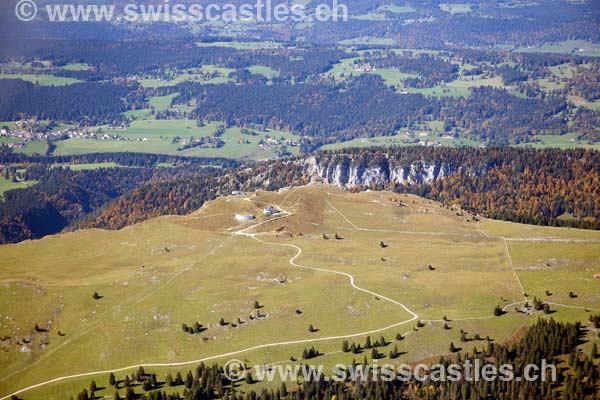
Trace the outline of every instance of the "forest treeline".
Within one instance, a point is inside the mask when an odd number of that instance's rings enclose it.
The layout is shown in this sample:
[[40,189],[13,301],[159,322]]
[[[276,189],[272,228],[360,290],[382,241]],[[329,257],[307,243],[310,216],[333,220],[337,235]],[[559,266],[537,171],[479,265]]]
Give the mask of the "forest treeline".
[[[5,121],[19,120],[24,117],[35,117],[40,120],[53,120],[77,123],[84,126],[118,122],[126,120],[122,113],[130,109],[135,100],[128,96],[133,92],[124,84],[85,82],[62,86],[42,86],[19,79],[0,79],[0,86],[2,90],[2,96],[0,96],[0,120]],[[123,99],[127,97],[127,104]]]
[[[304,159],[279,160],[240,167],[234,161],[217,159],[196,160],[166,156],[131,154],[104,154],[56,157],[49,163],[42,157],[25,159],[7,152],[0,159],[4,162],[17,157],[20,166],[26,168],[28,179],[41,182],[31,187],[7,191],[0,205],[0,241],[5,243],[37,238],[63,230],[94,227],[116,229],[162,215],[194,212],[207,201],[236,190],[249,191],[260,189],[273,190],[288,186],[303,185],[314,179],[306,170]],[[353,189],[385,189],[416,194],[450,205],[459,204],[465,209],[490,218],[531,224],[600,229],[600,170],[600,152],[588,150],[538,150],[507,148],[490,149],[400,147],[387,149],[347,149],[342,151],[316,153],[317,160],[338,159],[358,168],[378,167],[388,177],[376,184],[360,186]],[[400,185],[390,180],[390,166],[392,162],[396,165],[413,165],[422,168],[433,165],[446,171],[445,176],[432,182],[423,181]],[[136,168],[105,168],[89,171],[72,171],[67,168],[52,168],[53,164],[61,162],[104,162],[108,160]],[[174,168],[155,168],[159,162],[172,162]]]
[[[363,163],[363,167],[376,166],[385,169],[389,159],[393,157],[397,164],[443,165],[448,174],[435,182],[422,182],[405,185],[394,184],[388,179],[378,185],[359,187],[354,189],[385,189],[411,193],[442,202],[447,205],[460,204],[463,208],[487,217],[532,224],[600,229],[600,172],[597,168],[600,163],[600,152],[588,150],[537,150],[506,148],[485,149],[401,147],[388,149],[347,149],[342,151],[317,153],[316,157],[348,156],[356,164]],[[71,226],[116,229],[154,217],[167,214],[187,214],[197,209],[206,201],[235,190],[250,191],[258,189],[276,190],[282,187],[306,184],[314,178],[306,172],[303,159],[292,159],[259,164],[249,169],[231,170],[227,172],[143,185],[121,196]]]
[[[118,41],[110,40],[60,40],[44,38],[37,43],[12,51],[21,57],[32,60],[41,59],[52,60],[52,67],[45,71],[57,75],[92,81],[139,75],[162,77],[168,76],[168,71],[174,71],[200,67],[204,65],[218,65],[232,69],[247,68],[254,65],[260,65],[272,68],[281,74],[277,81],[301,80],[325,72],[341,59],[353,56],[340,49],[328,47],[317,47],[245,50],[219,46],[198,46],[195,40],[176,38],[170,40],[138,39]],[[78,71],[65,70],[60,68],[71,63],[85,63],[92,68]]]

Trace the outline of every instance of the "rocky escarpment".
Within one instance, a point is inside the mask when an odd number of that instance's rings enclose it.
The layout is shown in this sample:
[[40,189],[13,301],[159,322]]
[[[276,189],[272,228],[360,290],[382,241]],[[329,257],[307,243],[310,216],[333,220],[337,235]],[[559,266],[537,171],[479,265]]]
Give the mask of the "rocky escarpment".
[[381,188],[396,185],[406,185],[424,183],[432,183],[455,171],[449,165],[440,162],[421,160],[402,160],[386,154],[381,154],[376,157],[362,157],[358,155],[325,155],[309,157],[303,160],[303,171],[313,180],[348,188],[373,187]]

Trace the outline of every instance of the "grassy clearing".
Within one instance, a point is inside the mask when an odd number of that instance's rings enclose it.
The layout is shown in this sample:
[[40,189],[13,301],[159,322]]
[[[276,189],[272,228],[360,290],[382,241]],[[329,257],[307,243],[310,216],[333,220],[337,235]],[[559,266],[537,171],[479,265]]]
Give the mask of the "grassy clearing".
[[390,38],[377,38],[365,36],[366,37],[360,37],[351,39],[347,39],[337,42],[341,45],[351,46],[356,45],[386,45],[390,46],[395,44],[394,39]]
[[484,78],[483,76],[473,76],[475,77],[464,78],[460,78],[450,82],[440,84],[430,88],[419,89],[401,86],[396,90],[411,93],[420,93],[424,95],[437,96],[466,97],[470,95],[470,89],[476,87],[489,86],[499,88],[508,88],[503,83],[501,77]]
[[[177,73],[174,78],[169,80],[155,79],[154,78],[140,79],[139,82],[144,88],[155,88],[169,86],[173,86],[186,81],[200,82],[207,84],[220,84],[230,82],[231,80],[228,76],[235,69],[205,65],[200,68],[194,68],[182,71]],[[218,75],[218,76],[212,78],[208,78],[203,74],[212,74],[214,73]]]
[[[443,329],[441,322],[428,321],[416,332],[412,322],[371,335],[374,340],[382,335],[391,343],[397,332],[408,335],[397,346],[406,353],[393,362],[409,362],[447,353],[450,340],[459,344],[459,329],[504,343],[520,329],[543,315],[526,317],[511,310],[503,317],[491,317],[493,307],[522,299],[503,240],[493,236],[592,239],[595,243],[510,241],[508,245],[515,268],[530,295],[543,295],[545,290],[553,291],[551,302],[600,308],[598,282],[590,277],[600,271],[597,255],[600,238],[596,232],[528,226],[486,220],[477,225],[436,203],[413,196],[379,192],[351,194],[326,187],[313,186],[279,193],[259,192],[248,197],[222,197],[189,216],[159,218],[115,232],[92,230],[53,236],[41,240],[2,247],[0,305],[7,318],[0,319],[0,334],[20,338],[31,335],[30,353],[22,353],[13,341],[3,342],[8,350],[0,353],[0,394],[65,374],[121,367],[143,362],[177,362],[213,356],[271,342],[312,339],[320,352],[329,353],[311,362],[329,366],[364,356],[340,353],[341,340],[317,341],[328,336],[357,333],[384,327],[410,318],[402,308],[349,287],[348,277],[292,267],[287,261],[297,251],[282,244],[301,246],[303,252],[296,263],[353,274],[357,285],[403,302],[422,319],[450,318],[451,331]],[[278,204],[295,215],[256,228],[265,244],[248,237],[230,235],[242,226],[233,219],[235,213],[252,213],[260,218],[264,204]],[[236,355],[251,365],[285,361],[300,355],[305,344],[266,347]],[[88,386],[91,378],[75,379],[29,391],[25,398],[44,399],[73,394]],[[583,309],[555,307],[554,319],[586,321],[588,314]],[[182,332],[180,324],[198,321],[209,327],[205,333],[192,335]],[[263,320],[248,320],[255,299],[262,303]],[[194,365],[169,368],[147,368],[159,375],[192,369]],[[217,322],[222,317],[228,321],[247,320],[237,327],[220,327]],[[93,377],[101,387],[106,387],[108,373]],[[481,341],[461,344],[464,351],[484,345]],[[35,322],[51,329],[48,333],[34,333]],[[96,395],[112,395],[115,389],[105,388]],[[96,290],[104,297],[94,301],[90,295]],[[320,329],[315,333],[307,333],[309,323]],[[38,345],[47,336],[49,343],[44,349]],[[568,298],[567,291],[576,291],[578,298]],[[490,317],[478,320],[460,321],[470,317]],[[350,340],[364,342],[364,335]],[[344,240],[332,238],[337,232]],[[393,345],[381,350],[387,354]],[[324,241],[323,232],[332,237]]]
[[52,75],[41,74],[37,75],[31,74],[8,74],[0,73],[0,79],[20,79],[34,83],[37,83],[42,86],[60,86],[83,82],[73,78],[52,76]]
[[377,69],[374,73],[381,76],[385,82],[388,86],[403,87],[403,81],[408,78],[416,78],[420,76],[416,74],[403,73],[397,69],[391,68],[383,68],[381,69]]
[[36,141],[32,142],[30,142],[26,143],[25,147],[15,149],[14,151],[18,153],[21,153],[29,155],[39,154],[44,155],[47,149],[47,145],[46,142]]
[[600,100],[593,101],[591,102],[587,101],[583,98],[576,96],[568,96],[569,100],[573,102],[576,106],[580,106],[594,110],[600,110]]
[[37,183],[37,181],[22,181],[14,182],[7,180],[3,178],[0,178],[0,201],[2,201],[4,193],[10,190],[29,187]]
[[53,167],[56,168],[68,168],[75,171],[88,170],[93,170],[103,168],[110,168],[125,167],[113,162],[103,162],[101,163],[76,164],[54,164]]
[[152,107],[157,111],[164,111],[170,108],[171,107],[171,103],[174,98],[180,94],[176,93],[169,95],[165,96],[153,97],[149,98],[148,101],[151,107]]
[[564,149],[581,148],[600,149],[600,143],[589,143],[577,140],[577,133],[570,133],[563,135],[540,135],[536,136],[537,142],[520,145],[518,146],[522,147],[545,148],[557,148]]
[[450,13],[454,15],[457,14],[464,14],[472,12],[471,4],[469,3],[441,3],[440,5],[439,3],[439,8],[443,11]]
[[354,62],[360,59],[360,57],[356,57],[350,58],[343,59],[338,63],[334,65],[331,69],[323,75],[329,76],[333,76],[337,79],[347,78],[354,74],[360,74],[360,72],[354,71],[355,67]]
[[63,67],[62,68],[62,69],[70,71],[83,71],[92,69],[93,68],[89,65],[84,63],[75,63],[73,64],[69,64]]
[[[191,156],[222,157],[244,159],[264,159],[276,157],[281,149],[281,145],[270,146],[263,149],[259,148],[259,141],[264,140],[269,136],[277,139],[298,140],[298,136],[285,132],[270,130],[266,132],[256,131],[257,136],[242,135],[239,128],[228,128],[221,138],[226,144],[220,148],[195,148],[179,151],[180,142],[175,142],[176,138],[185,139],[192,137],[198,138],[212,135],[220,124],[216,122],[207,124],[199,128],[194,120],[155,120],[143,119],[133,121],[128,129],[122,129],[104,130],[109,134],[118,135],[127,140],[108,140],[75,138],[57,142],[57,146],[54,155],[85,154],[99,152],[121,152],[126,151]],[[293,154],[298,154],[299,147],[287,146],[287,150]],[[168,99],[155,97],[165,104]]]
[[387,5],[381,5],[374,10],[368,13],[364,14],[356,15],[352,16],[353,19],[359,20],[382,21],[395,19],[399,17],[392,14],[402,14],[411,13],[417,10],[410,6],[402,6],[389,4]]
[[269,67],[257,65],[256,66],[252,66],[248,68],[249,71],[254,74],[258,74],[262,75],[268,79],[272,79],[272,78],[280,76],[280,72]]
[[212,42],[210,43],[198,42],[195,44],[199,47],[229,47],[239,49],[251,50],[266,49],[275,49],[283,47],[280,43],[269,41],[254,41],[250,42],[234,41],[229,41],[227,42]]
[[[258,141],[265,140],[268,135],[279,140],[285,139],[288,140],[299,140],[298,136],[285,132],[272,130],[265,132],[257,132],[258,136],[250,136],[241,134],[240,128],[231,128],[226,130],[225,134],[221,138],[227,143],[221,149],[190,149],[180,153],[187,156],[223,157],[241,159],[252,159],[257,160],[268,159],[276,157],[281,146],[274,146],[271,148],[260,149]],[[287,146],[287,150],[292,154],[297,155],[299,151],[299,147]]]
[[514,51],[536,53],[566,53],[577,54],[583,56],[591,56],[596,57],[600,56],[600,44],[582,40],[568,40],[566,41],[559,42],[538,47],[528,47],[518,48]]
[[389,5],[382,5],[378,7],[379,12],[380,11],[386,11],[388,12],[401,14],[404,13],[411,13],[416,11],[417,10],[410,6],[401,6],[393,4]]
[[352,19],[366,21],[383,21],[387,20],[387,16],[385,13],[377,12],[369,12],[371,13],[356,15],[352,16]]
[[[321,147],[321,149],[334,150],[345,148],[356,147],[363,148],[368,147],[391,146],[404,146],[419,145],[419,143],[407,143],[407,141],[415,140],[416,139],[411,139],[404,133],[399,133],[392,136],[384,136],[369,138],[361,138],[348,141],[330,144]],[[432,133],[422,136],[415,136],[420,141],[436,141],[445,146],[477,146],[481,143],[479,142],[464,138],[460,138],[456,139],[452,138],[445,138]]]

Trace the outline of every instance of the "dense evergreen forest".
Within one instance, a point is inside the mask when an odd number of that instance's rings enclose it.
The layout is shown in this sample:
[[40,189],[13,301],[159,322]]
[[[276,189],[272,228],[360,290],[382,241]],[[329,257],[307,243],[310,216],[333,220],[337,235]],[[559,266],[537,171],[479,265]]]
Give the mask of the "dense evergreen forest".
[[418,94],[401,96],[390,91],[379,77],[371,76],[357,78],[347,85],[340,86],[325,84],[273,85],[202,85],[186,88],[183,83],[180,87],[182,93],[174,102],[187,101],[192,97],[197,97],[198,106],[192,116],[200,119],[223,120],[229,125],[261,124],[274,129],[289,130],[303,135],[335,138],[340,141],[358,137],[392,134],[398,129],[414,121],[422,121],[440,112],[423,96]]
[[117,122],[125,119],[122,113],[129,108],[122,99],[128,96],[130,90],[124,85],[118,85],[106,83],[82,83],[65,86],[49,87],[41,86],[18,79],[0,79],[0,84],[3,94],[0,98],[0,120],[7,121],[17,120],[24,116],[68,122],[75,122],[85,126]]
[[[376,400],[473,400],[486,399],[587,400],[597,399],[597,395],[600,372],[594,360],[598,354],[581,354],[576,347],[582,342],[586,329],[581,323],[564,323],[541,319],[524,334],[517,343],[509,344],[499,344],[491,340],[483,343],[481,348],[471,353],[457,353],[448,355],[436,361],[447,369],[450,363],[478,365],[493,364],[498,371],[503,364],[511,367],[515,377],[523,377],[526,364],[540,365],[540,360],[560,364],[555,383],[549,375],[533,381],[522,379],[503,380],[467,379],[464,373],[460,379],[430,380],[369,379],[355,381],[334,381],[323,376],[319,379],[304,379],[297,383],[287,382],[274,389],[264,389],[258,393],[251,389],[255,379],[249,373],[245,382],[250,385],[245,394],[240,394],[239,385],[227,379],[222,367],[202,364],[186,373],[167,374],[163,380],[155,374],[142,368],[130,376],[120,377],[113,374],[107,377],[109,385],[125,390],[125,399],[172,400],[180,399],[193,400],[223,399],[228,400],[328,400],[332,399],[347,400],[371,399]],[[347,366],[347,371],[361,369],[366,372],[369,362],[365,356],[363,364],[355,362]],[[94,394],[83,388],[77,399],[85,400],[93,398]],[[135,389],[134,384],[140,385],[143,390]],[[398,341],[395,346],[402,346],[402,342]],[[95,381],[89,388],[96,388]],[[166,385],[171,394],[166,394]]]

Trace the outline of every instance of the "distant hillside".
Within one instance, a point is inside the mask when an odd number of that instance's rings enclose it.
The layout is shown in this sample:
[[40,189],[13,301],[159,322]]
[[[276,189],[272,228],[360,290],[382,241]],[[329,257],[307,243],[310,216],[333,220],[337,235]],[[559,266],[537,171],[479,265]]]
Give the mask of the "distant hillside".
[[490,149],[414,148],[351,150],[319,153],[313,157],[267,163],[219,175],[203,176],[145,185],[121,196],[99,211],[72,225],[72,228],[93,227],[116,229],[153,217],[168,214],[186,214],[199,208],[205,201],[237,190],[276,189],[288,186],[303,185],[312,181],[320,181],[356,191],[367,189],[389,189],[399,192],[409,192],[440,201],[447,205],[458,204],[467,209],[491,218],[534,224],[600,229],[600,199],[596,196],[600,191],[600,174],[596,168],[600,163],[600,153],[587,150],[546,150],[542,151],[507,148]]

